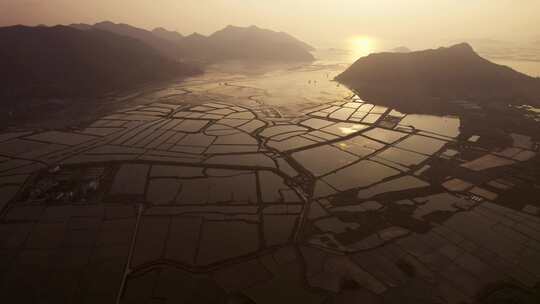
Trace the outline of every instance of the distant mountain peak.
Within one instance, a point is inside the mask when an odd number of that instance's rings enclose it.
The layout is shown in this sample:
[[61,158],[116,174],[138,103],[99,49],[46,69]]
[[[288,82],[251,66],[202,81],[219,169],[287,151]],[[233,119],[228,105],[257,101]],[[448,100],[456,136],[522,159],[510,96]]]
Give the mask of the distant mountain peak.
[[185,37],[183,35],[175,31],[171,31],[166,29],[162,27],[159,27],[152,30],[152,33],[157,36],[166,40],[177,43],[182,41]]
[[[120,23],[116,23],[109,21],[103,21],[93,25],[92,28],[111,32],[120,35],[125,36],[142,41],[153,48],[165,57],[175,60],[180,60],[180,53],[175,41],[171,41],[179,38],[164,38],[163,35],[157,35],[153,32],[126,24]],[[171,34],[167,32],[164,34],[168,36]]]
[[163,27],[157,27],[151,31],[162,32],[175,33],[181,35],[179,32],[173,30],[169,30]]
[[95,26],[104,25],[121,25],[121,23],[118,23],[118,24],[111,21],[101,21],[103,22],[98,22],[94,24]]
[[399,46],[401,47],[397,47],[391,50],[391,52],[398,53],[408,53],[412,51],[408,48],[404,46]]
[[473,48],[469,43],[465,42],[457,44],[456,44],[447,48],[449,50],[465,52],[476,53]]
[[207,37],[197,32],[194,32],[187,37]]
[[224,28],[210,35],[209,38],[216,39],[232,39],[238,41],[247,40],[245,39],[253,40],[253,39],[270,41],[278,43],[295,45],[307,51],[314,51],[315,49],[305,42],[301,41],[287,33],[261,28],[255,25],[244,27],[229,25]]
[[83,30],[90,29],[97,29],[140,40],[155,49],[162,55],[174,60],[204,62],[208,63],[232,60],[258,61],[265,62],[272,61],[276,62],[310,61],[314,59],[311,52],[314,48],[286,33],[263,29],[256,26],[242,27],[230,25],[208,36],[195,32],[189,35],[184,36],[177,32],[158,27],[150,31],[125,24],[104,21],[92,25],[72,25],[72,27]]
[[230,24],[228,25],[221,30],[237,30],[254,29],[261,29],[255,25],[251,25],[246,27],[238,26]]
[[194,41],[206,40],[208,37],[196,32],[193,33],[185,37],[184,39]]

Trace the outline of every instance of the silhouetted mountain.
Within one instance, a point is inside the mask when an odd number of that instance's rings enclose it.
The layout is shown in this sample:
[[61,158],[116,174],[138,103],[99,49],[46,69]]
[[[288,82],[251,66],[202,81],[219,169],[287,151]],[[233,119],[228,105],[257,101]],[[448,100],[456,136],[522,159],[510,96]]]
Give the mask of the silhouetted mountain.
[[310,53],[314,48],[285,33],[262,29],[255,26],[247,27],[242,27],[228,26],[224,29],[216,32],[208,37],[212,45],[220,48],[220,52],[215,57],[227,60],[232,59],[272,60],[293,61],[309,61],[315,59]]
[[210,39],[218,41],[237,42],[245,43],[247,40],[252,39],[262,42],[269,43],[281,44],[289,46],[294,46],[309,51],[313,51],[316,49],[304,42],[303,42],[284,32],[277,32],[260,28],[256,26],[244,27],[239,27],[230,25],[225,28],[216,32],[210,36]]
[[390,52],[399,53],[408,53],[412,51],[409,48],[402,46],[399,47],[397,47],[391,50],[390,51]]
[[208,43],[208,37],[198,33],[193,33],[187,36],[182,40],[182,44],[186,45],[190,45],[195,43],[198,44],[204,44]]
[[209,36],[204,36],[197,33],[184,37],[179,33],[159,28],[149,31],[124,24],[117,24],[106,21],[91,26],[84,24],[75,24],[71,26],[85,30],[92,28],[107,31],[137,39],[156,49],[163,55],[175,60],[196,61],[207,63],[214,63],[232,60],[285,62],[298,61],[311,61],[315,58],[308,52],[315,49],[311,46],[285,33],[261,29],[255,26],[247,27],[241,27],[229,26]]
[[355,90],[362,97],[375,102],[390,104],[398,107],[403,110],[426,111],[437,102],[444,103],[454,100],[466,100],[481,103],[501,102],[514,103],[540,104],[540,79],[531,77],[504,66],[495,64],[479,56],[470,45],[463,43],[451,47],[407,53],[385,53],[373,54],[359,59],[348,69],[335,79]]
[[160,27],[155,29],[152,32],[154,35],[166,40],[170,41],[174,43],[178,43],[182,41],[185,37],[179,33],[175,31],[170,31]]
[[175,42],[170,41],[152,32],[125,24],[118,24],[107,21],[101,22],[91,26],[84,24],[74,24],[70,26],[84,30],[93,29],[97,29],[137,39],[156,49],[161,55],[175,60],[179,60],[181,56],[179,49]]
[[67,26],[41,27],[12,26],[0,28],[0,80],[1,86],[0,95],[5,103],[25,98],[58,97],[86,97],[95,96],[109,91],[133,87],[150,81],[163,80],[174,77],[190,75],[199,72],[198,68],[176,62],[159,55],[155,50],[138,40],[103,31],[90,29],[83,31]]
[[311,61],[315,59],[310,52],[313,48],[307,44],[283,32],[276,32],[259,28],[254,26],[248,27],[243,27],[227,26],[227,27],[207,37],[196,33],[186,37],[180,44],[181,51],[185,56],[208,62],[218,62],[232,60],[255,61],[277,61],[281,62],[298,61]]
[[184,39],[178,43],[179,48],[183,58],[188,58],[192,60],[207,62],[211,62],[210,58],[213,58],[215,52],[218,52],[218,50],[212,50],[211,45],[209,39],[205,36],[198,33],[194,33],[184,37]]

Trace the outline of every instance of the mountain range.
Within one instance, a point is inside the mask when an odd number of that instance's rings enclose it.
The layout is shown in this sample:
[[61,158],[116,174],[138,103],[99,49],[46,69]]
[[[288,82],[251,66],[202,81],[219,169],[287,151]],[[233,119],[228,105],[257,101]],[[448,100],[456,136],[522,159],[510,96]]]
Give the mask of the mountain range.
[[192,75],[203,71],[194,66],[178,62],[162,56],[154,49],[141,41],[101,30],[87,29],[83,31],[68,26],[42,27],[13,26],[0,28],[0,95],[4,100],[3,107],[7,102],[30,98],[69,97],[89,97],[99,95],[109,91],[130,88],[148,82]]
[[157,50],[161,55],[174,60],[179,60],[179,48],[173,43],[157,36],[151,32],[141,29],[125,24],[117,24],[110,22],[101,22],[93,25],[81,24],[70,25],[81,30],[95,29],[109,32],[123,36],[125,36],[136,39]]
[[540,105],[540,78],[535,78],[518,72],[508,67],[493,63],[479,56],[469,44],[461,43],[450,47],[406,53],[382,53],[374,54],[361,58],[335,79],[355,90],[362,97],[375,102],[392,105],[404,111],[427,112],[438,104],[443,104],[448,101],[465,100],[482,104],[489,103],[525,104]]
[[202,67],[209,64],[232,60],[268,62],[310,61],[314,59],[310,52],[314,48],[287,34],[261,29],[254,26],[245,28],[230,26],[209,36],[205,36],[195,33],[188,36],[161,28],[150,31],[124,24],[117,24],[110,22],[101,22],[93,25],[83,24],[50,27],[44,26],[31,27],[23,26],[0,27],[0,97],[9,101],[3,101],[1,106],[26,98],[44,98],[87,97],[96,96],[109,91],[133,88],[143,83],[151,82],[192,75],[202,72]]
[[152,32],[153,34],[158,37],[169,41],[175,43],[180,43],[185,37],[181,34],[175,31],[170,31],[160,27],[153,29]]
[[268,62],[314,61],[314,56],[309,52],[315,49],[306,43],[299,40],[286,33],[262,29],[255,26],[243,27],[229,26],[208,36],[195,33],[185,36],[177,32],[159,28],[150,31],[124,24],[119,24],[106,21],[92,25],[84,24],[72,24],[71,26],[82,30],[95,29],[103,30],[137,39],[144,42],[158,51],[164,56],[175,60],[194,61],[204,64],[208,64],[234,60]]

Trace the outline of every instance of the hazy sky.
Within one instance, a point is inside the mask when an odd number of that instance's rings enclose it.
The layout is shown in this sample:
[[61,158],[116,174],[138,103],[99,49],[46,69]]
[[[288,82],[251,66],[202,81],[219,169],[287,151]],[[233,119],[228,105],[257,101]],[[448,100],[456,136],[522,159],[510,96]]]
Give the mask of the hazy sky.
[[540,0],[0,0],[0,25],[25,24],[31,25],[44,24],[94,23],[105,20],[127,23],[149,29],[160,26],[179,31],[184,34],[196,31],[204,34],[208,34],[229,24],[244,26],[255,24],[261,27],[288,32],[316,46],[343,46],[351,37],[360,36],[373,37],[397,46],[402,44],[413,47],[433,46],[455,40],[476,39],[493,39],[511,41],[527,41],[540,40]]

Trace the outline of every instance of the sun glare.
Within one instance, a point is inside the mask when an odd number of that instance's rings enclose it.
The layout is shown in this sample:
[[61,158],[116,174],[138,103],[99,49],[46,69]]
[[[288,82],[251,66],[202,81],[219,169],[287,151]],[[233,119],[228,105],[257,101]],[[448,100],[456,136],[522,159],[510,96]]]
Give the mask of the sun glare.
[[376,44],[374,39],[370,37],[364,36],[355,36],[357,37],[353,37],[350,41],[350,45],[351,51],[354,57],[357,59],[360,57],[366,56],[374,52],[376,47]]

